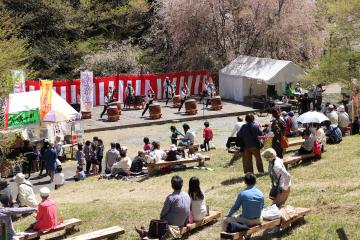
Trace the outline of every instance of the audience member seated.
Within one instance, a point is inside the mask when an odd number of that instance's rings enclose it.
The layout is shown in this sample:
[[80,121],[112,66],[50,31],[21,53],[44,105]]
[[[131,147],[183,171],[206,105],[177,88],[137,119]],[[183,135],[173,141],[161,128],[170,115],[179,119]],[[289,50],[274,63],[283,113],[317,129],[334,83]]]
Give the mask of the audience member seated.
[[290,111],[288,114],[290,120],[291,118],[291,125],[290,134],[288,135],[293,136],[297,136],[298,134],[298,126],[297,119],[293,111]]
[[10,186],[9,188],[9,183],[5,180],[1,180],[0,178],[0,202],[4,208],[5,207],[8,208],[13,206],[13,201]]
[[35,194],[34,194],[31,183],[29,181],[25,180],[25,176],[21,173],[18,173],[15,178],[15,183],[17,184],[18,188],[18,192],[17,201],[20,207],[26,206],[30,207],[37,208],[38,204],[36,200]]
[[234,127],[230,136],[227,141],[226,146],[228,150],[231,147],[230,144],[236,142],[237,138],[237,134],[241,128],[245,123],[242,118],[238,116],[237,119],[237,123],[235,123]]
[[328,107],[328,112],[327,116],[329,119],[332,125],[333,124],[338,125],[338,123],[339,119],[338,114],[335,109],[334,105],[330,104]]
[[313,152],[314,143],[315,139],[313,135],[311,135],[311,133],[309,129],[305,129],[302,134],[302,139],[303,137],[304,141],[301,146],[299,150],[297,152],[299,155],[308,154]]
[[112,166],[117,162],[118,162],[120,158],[120,154],[118,150],[116,148],[116,143],[111,142],[113,143],[110,144],[111,148],[111,149],[108,150],[105,157],[105,173],[109,174],[111,171]]
[[155,163],[166,159],[167,155],[164,151],[160,149],[160,143],[155,141],[153,142],[152,143],[152,150],[149,154],[150,158],[155,161]]
[[173,161],[180,160],[182,155],[177,150],[177,149],[176,145],[172,144],[171,146],[170,144],[170,149],[167,153],[167,155],[165,161]]
[[[230,223],[236,222],[240,223],[245,224],[250,227],[256,225],[261,224],[262,219],[261,218],[261,212],[263,208],[264,204],[264,198],[263,194],[260,190],[255,187],[256,181],[256,176],[252,173],[249,172],[245,174],[244,180],[247,187],[242,191],[239,194],[234,204],[227,215],[224,219],[222,227],[223,231],[227,231],[227,228]],[[241,206],[242,208],[242,214],[235,217],[232,216],[236,213]]]
[[111,169],[111,175],[115,177],[125,176],[129,176],[130,174],[130,170],[132,163],[131,157],[127,156],[127,147],[122,145],[120,155],[120,160],[114,164],[113,165]]
[[283,164],[283,160],[277,157],[275,149],[269,148],[262,153],[262,157],[269,161],[269,165],[268,170],[270,177],[272,185],[269,195],[269,198],[274,202],[271,204],[276,204],[279,208],[283,206],[288,198],[290,191],[291,181],[291,177]]
[[195,133],[191,130],[189,125],[185,123],[184,125],[183,123],[183,127],[185,134],[185,136],[184,137],[179,140],[181,140],[179,144],[179,146],[190,146],[194,144],[195,138]]
[[78,182],[77,181],[85,180],[86,176],[86,175],[82,167],[80,166],[78,166],[74,177],[74,181]]
[[352,129],[351,134],[354,135],[359,134],[360,130],[360,122],[359,117],[355,117],[355,118],[352,124]]
[[143,150],[147,153],[151,151],[152,144],[151,146],[150,141],[148,137],[144,137],[143,141],[144,143]]
[[[181,227],[185,226],[188,220],[189,214],[190,212],[191,200],[189,196],[186,192],[181,191],[183,185],[183,181],[181,177],[177,176],[173,176],[171,182],[172,187],[174,191],[172,194],[168,195],[164,203],[160,216],[160,220],[167,222],[168,226],[168,233],[174,234],[174,232],[179,233]],[[143,226],[139,229],[135,227],[136,230],[142,238],[148,236],[148,232]],[[156,236],[161,239],[165,236]]]
[[180,135],[183,136],[184,136],[180,131],[179,132],[175,126],[171,126],[170,128],[171,134],[171,143],[175,145],[176,146],[177,146],[177,142],[178,138]]
[[326,121],[325,123],[326,129],[327,127],[326,135],[328,139],[327,142],[329,144],[336,144],[341,142],[342,140],[342,134],[340,129],[336,124],[332,124],[328,121]]
[[198,178],[196,177],[192,177],[189,181],[189,192],[188,192],[191,199],[191,211],[192,217],[189,218],[193,220],[193,222],[199,222],[203,220],[207,215],[208,213],[204,194],[201,190],[200,186],[200,182]]
[[348,113],[345,112],[345,107],[342,105],[341,104],[338,108],[338,126],[341,130],[343,135],[345,134],[347,126],[348,128],[351,122],[350,121],[350,119]]
[[131,167],[130,169],[131,173],[140,173],[142,172],[144,167],[146,166],[145,153],[143,150],[139,150],[141,151],[138,151],[138,156],[136,156],[132,162]]
[[55,190],[59,188],[64,185],[65,181],[65,177],[63,172],[62,174],[62,166],[60,165],[58,165],[56,169],[56,174],[55,172],[54,178]]
[[[6,231],[8,240],[12,240],[13,238],[16,234],[12,221],[12,216],[17,215],[28,214],[36,212],[36,208],[26,207],[0,207],[0,222],[5,224]],[[3,231],[2,226],[0,223],[0,232],[2,233]],[[0,240],[1,240],[5,239],[4,236],[0,235]]]
[[320,124],[313,123],[309,128],[311,132],[311,137],[315,137],[315,140],[321,143],[322,147],[322,152],[325,151],[326,151],[326,144],[327,142],[326,135],[323,128],[320,125]]
[[50,189],[46,187],[44,187],[40,189],[40,196],[42,200],[38,207],[38,211],[36,215],[36,221],[35,223],[31,225],[29,229],[33,228],[32,229],[39,232],[44,232],[56,228],[57,224],[57,212],[56,205],[54,200],[50,199],[49,194],[50,196]]

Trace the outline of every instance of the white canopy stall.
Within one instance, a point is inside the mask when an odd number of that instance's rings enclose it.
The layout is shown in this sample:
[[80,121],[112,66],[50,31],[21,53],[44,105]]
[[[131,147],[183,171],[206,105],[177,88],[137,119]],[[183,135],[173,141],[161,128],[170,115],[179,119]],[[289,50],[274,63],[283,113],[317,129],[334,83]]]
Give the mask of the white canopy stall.
[[260,58],[241,55],[224,68],[219,71],[219,88],[221,97],[225,99],[241,102],[243,102],[246,96],[257,95],[267,95],[267,86],[274,85],[277,93],[281,94],[284,90],[285,84],[297,81],[299,75],[301,75],[305,73],[302,68],[290,61],[270,59],[271,58]]

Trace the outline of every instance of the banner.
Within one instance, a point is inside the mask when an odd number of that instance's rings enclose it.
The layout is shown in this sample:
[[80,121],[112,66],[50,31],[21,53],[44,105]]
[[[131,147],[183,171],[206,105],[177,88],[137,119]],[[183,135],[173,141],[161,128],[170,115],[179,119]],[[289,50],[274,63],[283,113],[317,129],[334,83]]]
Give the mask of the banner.
[[50,111],[51,111],[52,95],[53,85],[53,81],[49,80],[41,80],[41,84],[40,101],[40,116],[42,120],[46,114]]
[[11,74],[14,84],[14,93],[21,93],[26,91],[25,84],[25,74],[24,70],[13,70],[12,69]]
[[80,97],[81,111],[84,112],[91,112],[94,104],[93,103],[93,72],[87,71],[83,72],[81,72],[80,89]]
[[15,128],[22,127],[29,124],[39,123],[40,121],[39,110],[37,109],[33,109],[33,110],[21,112],[13,114],[8,114],[8,128]]

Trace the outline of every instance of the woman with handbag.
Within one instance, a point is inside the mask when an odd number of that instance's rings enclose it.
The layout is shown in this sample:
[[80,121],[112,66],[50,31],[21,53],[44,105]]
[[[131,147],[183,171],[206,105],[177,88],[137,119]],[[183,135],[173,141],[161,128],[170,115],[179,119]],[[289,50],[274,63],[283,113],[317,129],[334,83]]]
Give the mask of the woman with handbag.
[[276,152],[276,156],[282,159],[283,157],[284,147],[286,144],[287,139],[285,136],[285,128],[286,124],[284,120],[280,117],[280,110],[276,108],[273,108],[272,111],[273,120],[271,126],[271,131],[272,131],[274,135],[272,141],[272,147]]
[[283,206],[288,198],[290,192],[291,180],[291,176],[286,169],[283,163],[283,160],[276,156],[276,152],[273,148],[269,148],[262,153],[262,157],[269,161],[269,173],[272,183],[272,187],[269,194],[269,198],[273,200],[273,204],[276,204],[279,208]]

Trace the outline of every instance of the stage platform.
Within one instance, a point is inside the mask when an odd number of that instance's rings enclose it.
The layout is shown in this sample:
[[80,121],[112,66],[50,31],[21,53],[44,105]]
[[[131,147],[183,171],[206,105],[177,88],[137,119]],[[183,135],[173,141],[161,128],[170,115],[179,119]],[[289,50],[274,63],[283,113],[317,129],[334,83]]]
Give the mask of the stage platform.
[[162,118],[155,120],[149,118],[149,111],[142,118],[141,115],[143,110],[123,110],[119,121],[115,122],[107,122],[107,115],[103,115],[103,119],[100,119],[100,115],[103,109],[103,106],[95,107],[92,112],[92,119],[85,119],[80,121],[81,125],[85,132],[92,132],[134,127],[147,126],[157,124],[162,124],[174,122],[182,122],[186,121],[216,118],[222,117],[242,115],[256,111],[256,109],[236,103],[227,102],[223,101],[223,109],[218,111],[212,111],[209,107],[204,109],[204,105],[198,103],[197,107],[198,111],[198,115],[189,115],[185,114],[185,104],[179,114],[177,108],[172,108],[172,103],[169,103],[167,107],[165,106],[165,102],[160,102],[162,114]]

